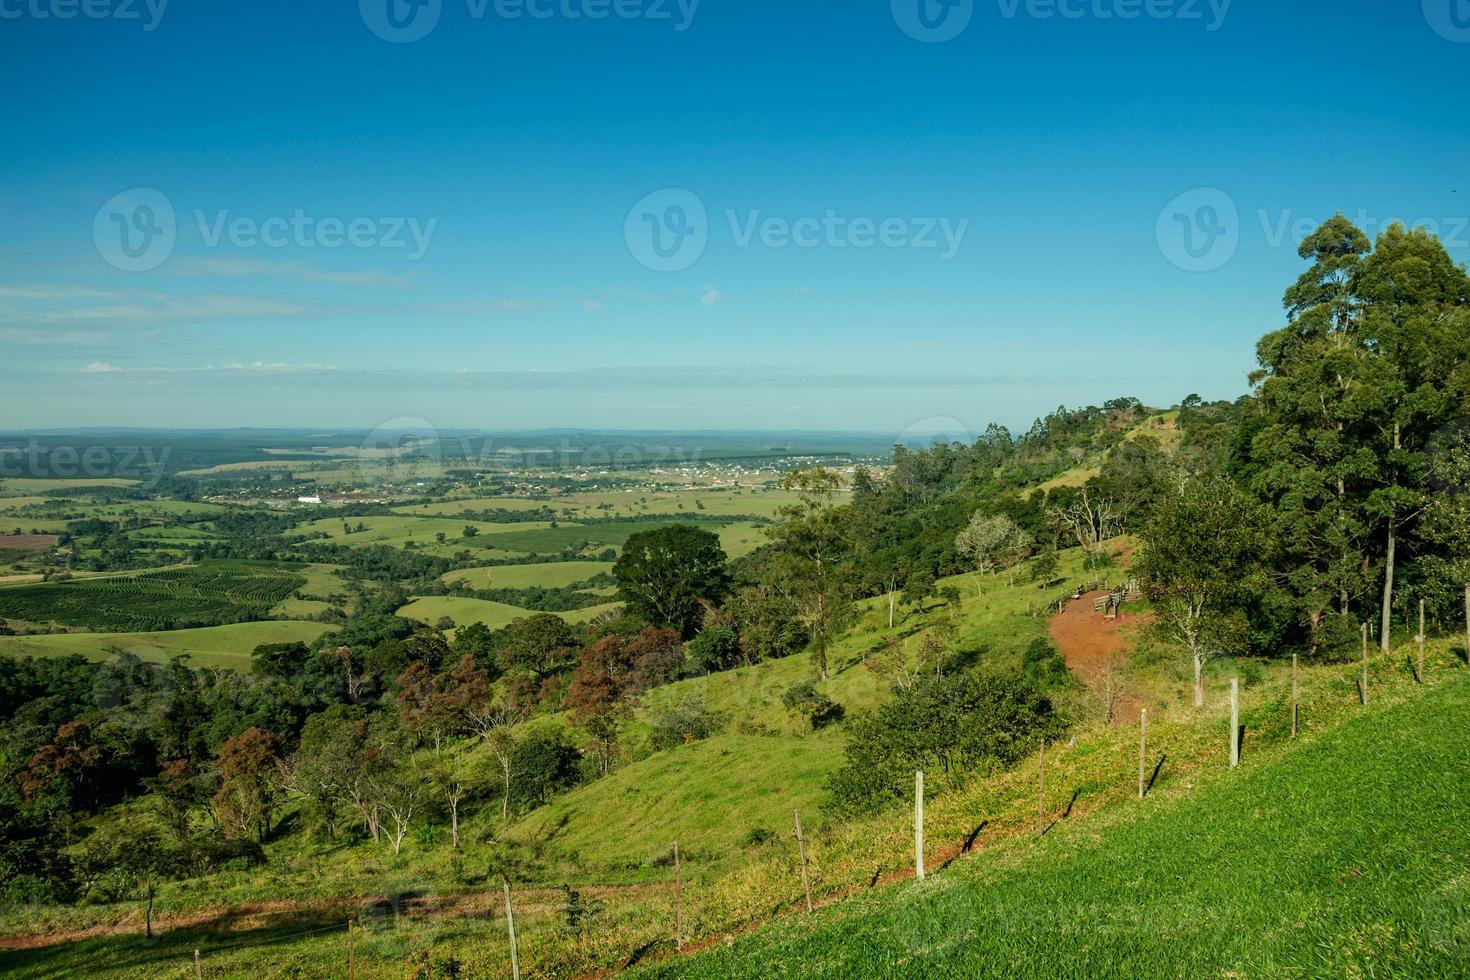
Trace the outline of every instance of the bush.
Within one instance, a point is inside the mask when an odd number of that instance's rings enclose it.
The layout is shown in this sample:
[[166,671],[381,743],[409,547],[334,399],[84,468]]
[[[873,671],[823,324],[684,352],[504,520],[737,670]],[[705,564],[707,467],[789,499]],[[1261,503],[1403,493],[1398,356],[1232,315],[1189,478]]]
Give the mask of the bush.
[[1028,646],[1023,654],[1023,675],[1028,682],[1040,689],[1052,689],[1066,684],[1069,680],[1069,673],[1064,659],[1051,639],[1047,637],[1036,637]]
[[849,724],[845,766],[828,781],[834,811],[851,814],[870,811],[907,799],[912,792],[914,771],[925,770],[935,788],[962,784],[972,776],[1008,766],[1027,755],[1040,739],[1054,737],[1063,727],[1050,701],[1031,684],[1009,676],[926,676],[907,689],[900,689],[894,701],[871,713],[859,717]]
[[651,741],[656,749],[668,749],[711,737],[724,731],[728,721],[725,715],[708,709],[700,698],[690,696],[671,708],[664,709],[654,720]]
[[742,846],[749,847],[754,847],[759,846],[773,839],[775,835],[771,830],[763,827],[753,827],[747,833],[742,840]]
[[711,673],[729,669],[739,663],[741,653],[736,633],[728,627],[717,626],[704,630],[695,636],[686,646],[690,667],[697,673]]
[[819,730],[842,720],[845,716],[845,708],[839,703],[818,692],[815,680],[806,680],[794,685],[782,694],[782,703],[788,710],[806,717],[813,730]]

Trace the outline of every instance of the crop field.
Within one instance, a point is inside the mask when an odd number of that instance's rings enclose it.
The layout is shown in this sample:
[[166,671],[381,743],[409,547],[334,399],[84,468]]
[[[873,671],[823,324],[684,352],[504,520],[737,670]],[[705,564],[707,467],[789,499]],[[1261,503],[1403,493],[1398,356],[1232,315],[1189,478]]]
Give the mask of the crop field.
[[[447,596],[433,596],[416,599],[397,611],[397,615],[433,625],[445,616],[454,622],[456,628],[479,622],[492,629],[499,629],[518,619],[538,615],[533,611],[502,603],[476,599]],[[571,624],[584,622],[616,607],[615,602],[568,612],[554,613]]]
[[200,566],[125,577],[91,579],[22,586],[0,590],[0,616],[33,623],[53,623],[109,631],[129,631],[188,628],[263,618],[271,608],[298,590],[305,580],[297,575],[269,567],[240,562],[211,562]]
[[28,496],[43,493],[47,491],[93,487],[129,487],[139,485],[140,481],[131,479],[117,478],[74,479],[22,478],[7,478],[0,481],[0,496]]
[[0,636],[0,655],[41,657],[79,655],[94,661],[108,660],[115,649],[128,652],[147,662],[165,663],[174,656],[187,653],[195,666],[225,667],[248,673],[250,669],[250,654],[255,647],[264,644],[294,642],[311,643],[332,629],[328,626],[316,623],[288,621],[261,621],[173,631],[118,633],[73,633],[21,636]]
[[[563,525],[553,528],[543,525],[537,530],[530,530],[528,524],[502,525],[503,531],[495,536],[493,543],[496,548],[527,554],[557,554],[569,548],[593,549],[619,548],[634,534],[678,524],[677,520],[608,524],[586,525]],[[719,533],[729,529],[710,524],[707,529]]]
[[548,497],[544,499],[536,499],[521,497],[468,497],[443,502],[407,505],[393,508],[394,512],[408,516],[449,517],[469,512],[502,510],[531,512],[549,508],[558,512],[565,509],[565,497]]
[[[500,524],[427,517],[403,517],[328,518],[298,525],[295,534],[326,533],[336,542],[352,546],[384,545],[399,548],[411,541],[427,550],[441,550],[437,545],[437,534],[442,533],[447,537],[443,548],[458,550],[466,548],[478,550],[493,548],[509,551],[524,550],[499,540],[511,534],[523,534],[552,529],[549,522],[528,522],[516,524]],[[479,534],[468,538],[462,534],[466,526],[473,526]],[[343,531],[344,523],[353,530],[348,534]],[[360,524],[366,529],[361,531],[355,530]]]
[[566,588],[604,573],[610,573],[614,563],[595,561],[574,561],[459,569],[444,574],[441,580],[447,583],[461,580],[473,589],[489,589]]
[[57,540],[55,535],[14,535],[0,534],[0,550],[34,551],[47,549],[56,546]]

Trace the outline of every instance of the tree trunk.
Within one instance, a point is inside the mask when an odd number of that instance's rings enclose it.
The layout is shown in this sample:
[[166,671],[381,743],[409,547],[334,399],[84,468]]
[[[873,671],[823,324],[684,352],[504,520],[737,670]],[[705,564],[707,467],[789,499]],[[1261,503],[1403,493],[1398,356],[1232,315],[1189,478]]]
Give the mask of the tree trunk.
[[1391,607],[1395,573],[1396,547],[1396,524],[1390,519],[1388,534],[1385,573],[1381,607],[1380,648],[1383,652],[1388,652],[1390,645],[1391,621]]
[[1194,707],[1199,708],[1204,707],[1204,693],[1202,677],[1203,658],[1197,649],[1192,652],[1194,675]]
[[[1387,653],[1390,647],[1392,594],[1395,574],[1396,550],[1396,520],[1391,516],[1389,520],[1384,585],[1382,598],[1380,647],[1381,651]],[[1402,431],[1399,423],[1395,421],[1393,435],[1393,447],[1396,451],[1402,448]]]
[[460,837],[458,823],[458,797],[450,798],[452,845],[452,850],[458,850],[460,846]]

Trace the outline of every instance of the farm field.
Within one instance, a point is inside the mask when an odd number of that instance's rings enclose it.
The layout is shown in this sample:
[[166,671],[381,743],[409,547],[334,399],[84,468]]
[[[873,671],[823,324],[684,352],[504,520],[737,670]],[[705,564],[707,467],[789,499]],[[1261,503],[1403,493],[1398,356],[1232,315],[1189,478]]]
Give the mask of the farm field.
[[663,516],[677,517],[683,515],[774,517],[777,509],[794,501],[795,495],[784,490],[743,488],[738,492],[726,489],[703,488],[689,491],[652,491],[639,489],[551,495],[535,499],[516,497],[482,497],[394,508],[397,513],[443,516],[450,516],[476,510],[538,510],[546,507],[559,514],[570,512],[575,520],[602,517]]
[[[456,628],[479,622],[492,629],[499,629],[518,619],[538,614],[533,611],[502,603],[470,598],[447,596],[431,596],[416,599],[397,611],[397,615],[433,625],[446,616],[454,622]],[[618,606],[615,602],[568,612],[553,613],[570,623],[584,622]]]
[[140,485],[140,480],[117,478],[73,479],[27,478],[2,478],[0,482],[0,496],[31,496],[55,490],[77,489],[89,487],[128,487]]
[[397,506],[392,508],[394,512],[408,516],[435,517],[451,517],[469,512],[502,510],[534,512],[549,508],[560,513],[564,508],[565,497],[555,496],[534,499],[521,497],[497,496],[493,497],[469,497],[441,502]]
[[226,667],[245,672],[250,671],[250,654],[255,647],[263,644],[293,642],[311,643],[330,630],[329,626],[315,623],[286,621],[262,621],[200,628],[157,632],[120,633],[77,633],[19,636],[0,636],[0,655],[43,657],[77,655],[96,661],[109,660],[112,648],[121,649],[149,662],[162,663],[179,654],[189,654],[195,666]]
[[[500,525],[502,531],[494,536],[491,543],[497,548],[513,553],[549,555],[558,554],[570,548],[595,551],[620,547],[634,534],[676,524],[676,520],[631,523],[547,526],[522,524]],[[729,529],[710,526],[709,530],[723,533]]]
[[39,535],[26,535],[0,534],[0,550],[34,551],[52,548],[57,542],[56,536],[43,534]]
[[265,617],[273,606],[287,598],[304,583],[304,579],[274,567],[239,562],[209,562],[198,566],[126,576],[36,584],[0,589],[0,617],[40,624],[51,623],[109,631],[188,628]]
[[[374,517],[358,518],[326,518],[299,525],[293,533],[300,535],[310,533],[325,533],[334,541],[354,546],[384,545],[401,549],[410,540],[427,551],[495,548],[505,551],[520,550],[497,539],[513,534],[523,535],[552,528],[549,522],[529,522],[517,524],[500,524],[436,518],[392,517]],[[467,538],[463,536],[464,527],[473,525],[479,533],[476,537]],[[442,546],[437,543],[435,536],[444,533],[447,539]],[[353,529],[350,533],[343,533],[344,522]],[[365,530],[357,531],[359,525],[365,526]]]
[[512,565],[459,569],[445,573],[441,578],[446,584],[461,580],[472,588],[485,589],[565,588],[611,571],[615,563],[596,561],[576,561]]
[[[24,496],[12,497],[0,496],[0,515],[7,511],[16,510],[34,505],[47,503],[51,498],[36,496]],[[0,485],[0,493],[3,493],[3,485]]]

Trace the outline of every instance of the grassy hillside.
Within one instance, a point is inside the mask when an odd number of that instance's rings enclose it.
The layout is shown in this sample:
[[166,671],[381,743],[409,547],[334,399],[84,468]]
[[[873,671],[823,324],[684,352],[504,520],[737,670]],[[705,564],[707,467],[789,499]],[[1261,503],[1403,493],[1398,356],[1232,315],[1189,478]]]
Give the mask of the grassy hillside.
[[794,809],[804,809],[816,825],[825,776],[840,764],[843,740],[836,736],[813,738],[724,735],[656,754],[573,791],[530,815],[513,830],[518,837],[547,840],[599,881],[633,869],[650,867],[667,859],[673,841],[684,841],[684,859],[703,874],[740,859],[744,848],[785,830]]
[[791,918],[722,950],[646,971],[655,977],[888,976],[919,971],[932,975],[1083,976],[1220,976],[1297,975],[1463,976],[1470,948],[1470,828],[1463,818],[1470,801],[1470,676],[1462,672],[1420,698],[1366,713],[1268,762],[1232,773],[1215,769],[1192,794],[1144,801],[1099,823],[1059,823],[1044,838],[957,864],[946,875],[823,910],[809,920]]

